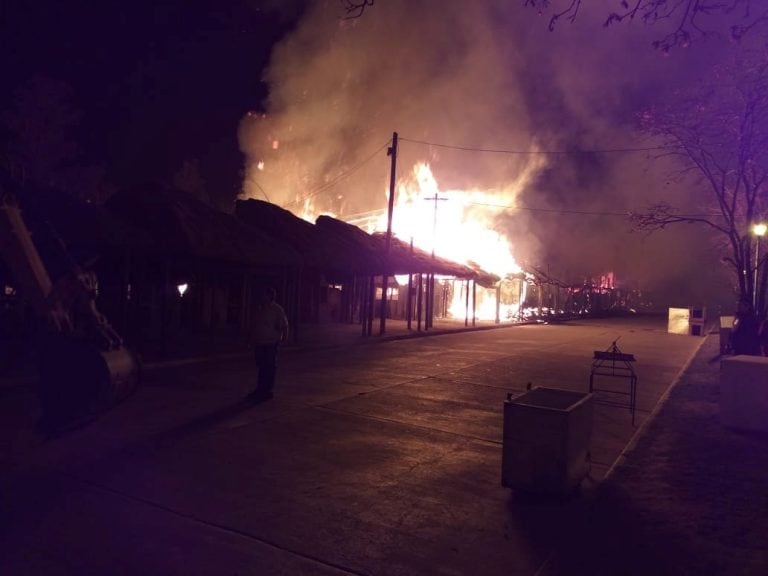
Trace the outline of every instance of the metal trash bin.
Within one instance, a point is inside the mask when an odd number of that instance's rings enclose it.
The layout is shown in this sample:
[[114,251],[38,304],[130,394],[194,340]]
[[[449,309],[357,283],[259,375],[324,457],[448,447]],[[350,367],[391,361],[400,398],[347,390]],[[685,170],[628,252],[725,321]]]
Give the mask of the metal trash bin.
[[556,495],[565,495],[575,490],[589,471],[589,449],[593,425],[593,394],[552,388],[537,387],[515,397],[509,395],[504,405],[502,469],[502,485],[525,492]]

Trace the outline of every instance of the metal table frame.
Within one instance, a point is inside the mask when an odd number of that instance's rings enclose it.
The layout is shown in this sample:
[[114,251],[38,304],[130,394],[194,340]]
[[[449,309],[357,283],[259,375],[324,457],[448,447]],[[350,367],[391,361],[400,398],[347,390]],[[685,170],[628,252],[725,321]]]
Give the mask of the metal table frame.
[[[617,341],[614,341],[606,351],[594,351],[590,377],[590,392],[601,392],[629,396],[628,406],[632,415],[632,424],[635,425],[635,412],[636,408],[638,379],[632,364],[636,360],[633,354],[624,353],[617,347]],[[625,379],[629,381],[629,392],[612,389],[595,387],[595,376],[602,376]]]

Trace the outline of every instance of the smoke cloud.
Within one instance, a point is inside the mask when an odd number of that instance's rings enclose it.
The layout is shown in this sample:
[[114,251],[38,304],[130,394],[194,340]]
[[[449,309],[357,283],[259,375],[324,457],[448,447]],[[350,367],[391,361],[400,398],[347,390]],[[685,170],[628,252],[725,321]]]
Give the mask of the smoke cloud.
[[648,157],[653,153],[616,151],[653,145],[634,131],[635,114],[700,76],[723,55],[722,45],[702,43],[664,55],[650,47],[663,30],[635,25],[601,28],[604,7],[584,6],[575,24],[564,23],[552,34],[547,29],[547,19],[511,0],[441,0],[381,0],[357,19],[345,20],[337,0],[312,1],[295,31],[276,46],[264,78],[270,88],[268,102],[242,119],[238,136],[246,161],[243,196],[270,200],[297,213],[329,213],[348,219],[386,209],[390,163],[386,149],[394,131],[399,133],[398,177],[411,177],[414,164],[428,162],[441,189],[495,190],[501,206],[494,223],[512,241],[516,259],[570,282],[613,270],[624,284],[659,291],[670,304],[705,303],[727,290],[713,271],[719,266],[704,230],[688,228],[647,236],[631,232],[624,214],[662,198],[682,206],[694,206],[691,191],[668,179],[669,164]]

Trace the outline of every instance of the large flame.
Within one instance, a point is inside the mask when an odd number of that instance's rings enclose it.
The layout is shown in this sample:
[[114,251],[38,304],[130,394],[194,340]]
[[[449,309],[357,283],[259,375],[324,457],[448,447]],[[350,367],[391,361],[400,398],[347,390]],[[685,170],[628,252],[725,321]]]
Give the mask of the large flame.
[[[518,194],[536,167],[532,164],[522,172],[516,181],[499,190],[441,190],[428,163],[416,163],[409,176],[398,181],[392,223],[393,235],[426,251],[458,263],[475,265],[502,278],[523,272],[513,255],[513,247],[506,235],[496,229],[496,219],[502,211],[514,208]],[[361,227],[370,233],[387,231],[387,210],[383,208],[360,215],[338,215],[325,211],[323,213]],[[318,217],[315,204],[311,196],[292,208],[294,213],[311,223]]]
[[[507,236],[495,228],[498,215],[504,210],[514,208],[516,197],[529,177],[532,166],[504,190],[441,190],[427,162],[414,165],[411,176],[398,182],[392,225],[394,235],[420,248],[456,262],[475,265],[502,278],[523,272],[513,253],[513,247]],[[449,317],[460,318],[471,315],[473,308],[475,317],[482,320],[510,321],[519,317],[521,303],[525,297],[525,283],[517,282],[517,295],[502,294],[502,289],[477,287],[458,280],[440,279],[452,296],[447,310]],[[387,214],[382,212],[367,224],[370,231],[385,231],[387,226]]]
[[[522,270],[515,258],[510,240],[496,226],[498,216],[505,210],[514,209],[518,194],[538,166],[532,163],[512,182],[503,189],[441,190],[428,163],[417,163],[407,177],[400,179],[397,183],[392,222],[393,235],[426,251],[455,262],[476,266],[503,279],[513,275],[520,276]],[[477,319],[507,321],[516,319],[520,312],[520,304],[525,298],[525,282],[517,282],[512,290],[515,294],[504,294],[504,287],[494,288],[471,287],[462,280],[438,279],[453,296],[446,312],[453,317],[465,317],[474,308]],[[369,232],[387,231],[387,210],[383,208],[360,215],[331,215],[358,226]],[[307,198],[293,212],[313,223],[317,215],[313,199]],[[403,278],[397,280],[402,284],[408,281]]]
[[[420,248],[456,262],[467,264],[473,263],[502,278],[522,271],[514,257],[512,245],[506,236],[494,228],[496,218],[502,210],[514,207],[515,199],[528,174],[522,174],[519,180],[505,190],[486,191],[476,190],[441,190],[428,164],[420,162],[414,166],[411,177],[398,181],[392,228],[395,236]],[[368,227],[370,231],[385,231],[387,226],[387,214],[383,211]]]

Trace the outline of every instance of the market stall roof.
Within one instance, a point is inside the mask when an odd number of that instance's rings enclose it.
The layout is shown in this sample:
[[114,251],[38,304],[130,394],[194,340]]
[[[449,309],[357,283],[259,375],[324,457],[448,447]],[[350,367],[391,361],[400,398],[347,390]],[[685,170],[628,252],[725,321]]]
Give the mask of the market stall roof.
[[461,278],[472,278],[488,285],[498,281],[497,277],[474,267],[467,266],[439,257],[433,257],[428,253],[393,237],[387,254],[385,236],[381,233],[370,234],[358,227],[327,215],[318,216],[315,225],[274,204],[260,200],[250,199],[236,202],[235,215],[243,222],[268,234],[278,240],[284,242],[302,255],[305,265],[328,272],[361,275],[432,273]]
[[324,239],[333,241],[337,245],[342,246],[344,251],[353,256],[354,269],[356,273],[370,275],[380,275],[385,271],[386,265],[383,251],[370,234],[356,226],[326,215],[321,215],[316,220],[316,226]]
[[181,254],[210,259],[243,263],[261,267],[291,267],[299,264],[301,256],[291,247],[256,228],[248,226],[233,215],[214,209],[187,193],[175,190],[166,189],[131,193],[126,192],[117,194],[110,198],[105,207],[114,218],[141,230],[150,236],[154,246],[173,254]]
[[440,257],[436,257],[393,236],[391,239],[389,253],[386,249],[386,235],[382,233],[369,234],[357,227],[328,216],[319,216],[316,221],[316,226],[335,236],[361,253],[368,253],[370,274],[405,274],[430,273],[461,278],[481,279],[489,285],[499,280],[496,276]]
[[362,254],[353,247],[342,242],[334,235],[297,216],[291,212],[272,203],[254,199],[236,201],[235,216],[249,226],[256,228],[291,247],[301,254],[305,266],[331,273],[348,273],[367,274],[368,254]]
[[[490,286],[499,281],[498,276],[484,271],[477,266],[464,265],[438,256],[433,256],[425,250],[415,247],[396,237],[391,237],[390,258],[391,267],[395,274],[408,273],[431,273],[465,279],[473,279],[483,285]],[[385,250],[386,238],[385,233],[374,233],[373,236],[382,244],[382,250]]]

